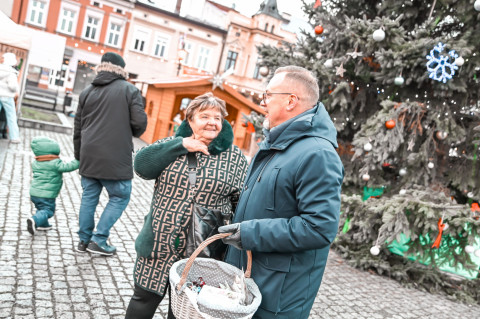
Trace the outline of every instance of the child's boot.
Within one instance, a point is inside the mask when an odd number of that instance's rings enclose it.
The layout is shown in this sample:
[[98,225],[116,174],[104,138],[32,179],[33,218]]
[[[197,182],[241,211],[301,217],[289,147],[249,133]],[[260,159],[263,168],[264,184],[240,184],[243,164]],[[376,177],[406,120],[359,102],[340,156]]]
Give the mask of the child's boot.
[[30,234],[33,235],[35,234],[36,228],[35,222],[33,218],[28,218],[27,221],[27,229]]

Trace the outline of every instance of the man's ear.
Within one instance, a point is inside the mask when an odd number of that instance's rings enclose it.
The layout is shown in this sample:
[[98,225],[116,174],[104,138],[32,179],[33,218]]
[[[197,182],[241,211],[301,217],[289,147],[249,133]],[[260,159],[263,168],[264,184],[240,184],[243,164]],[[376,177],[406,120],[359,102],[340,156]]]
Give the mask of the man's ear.
[[289,101],[287,107],[286,106],[287,111],[291,111],[297,106],[298,102],[297,98],[293,96],[290,96]]

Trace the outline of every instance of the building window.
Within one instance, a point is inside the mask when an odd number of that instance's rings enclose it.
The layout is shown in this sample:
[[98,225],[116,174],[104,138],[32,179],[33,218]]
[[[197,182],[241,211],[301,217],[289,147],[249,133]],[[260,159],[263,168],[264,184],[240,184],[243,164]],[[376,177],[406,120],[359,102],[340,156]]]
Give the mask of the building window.
[[261,74],[260,76],[259,70],[260,68],[258,63],[257,63],[254,70],[253,78],[256,79],[261,79]]
[[197,61],[196,68],[203,70],[207,70],[208,66],[209,68],[210,52],[211,51],[209,48],[202,46],[200,48],[199,55]]
[[273,24],[271,27],[271,32],[273,35],[275,27]]
[[231,68],[235,69],[236,62],[238,55],[238,53],[233,51],[228,51],[225,68],[225,71]]
[[149,31],[142,29],[139,28],[135,30],[134,37],[133,46],[132,50],[143,53],[146,51],[147,41],[149,37]]
[[86,22],[84,32],[84,38],[89,40],[96,41],[98,39],[100,31],[100,18],[89,15],[86,18]]
[[186,51],[186,56],[184,60],[184,65],[190,66],[192,65],[193,57],[193,44],[188,42],[186,42],[184,46],[184,50]]
[[34,0],[30,2],[30,8],[28,16],[28,22],[35,25],[41,26],[45,26],[46,22],[47,15],[48,9],[48,2],[39,0]]
[[64,8],[61,12],[59,31],[64,33],[73,34],[75,30],[74,31],[74,26],[76,25],[75,21],[76,15],[77,12],[71,9]]
[[169,39],[165,37],[160,35],[156,35],[155,42],[154,41],[153,55],[157,57],[164,58],[166,57],[167,51],[167,45],[169,41]]
[[265,30],[263,30],[268,32],[268,23],[266,23],[265,26]]
[[120,46],[120,39],[122,31],[122,25],[114,22],[110,22],[110,25],[108,33],[107,38],[106,44],[112,46],[116,47]]

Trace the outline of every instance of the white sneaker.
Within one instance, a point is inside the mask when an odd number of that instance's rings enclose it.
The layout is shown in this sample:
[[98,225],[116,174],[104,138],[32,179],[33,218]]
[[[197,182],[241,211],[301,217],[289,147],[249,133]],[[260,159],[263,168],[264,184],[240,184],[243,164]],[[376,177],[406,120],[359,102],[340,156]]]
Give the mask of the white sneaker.
[[21,143],[20,139],[14,139],[9,141],[14,144],[18,144]]

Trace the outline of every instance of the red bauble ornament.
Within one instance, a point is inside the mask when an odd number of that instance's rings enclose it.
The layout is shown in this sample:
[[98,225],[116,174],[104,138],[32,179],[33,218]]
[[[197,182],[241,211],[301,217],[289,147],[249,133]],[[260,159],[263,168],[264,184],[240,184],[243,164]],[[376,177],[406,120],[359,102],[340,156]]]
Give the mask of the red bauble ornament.
[[317,35],[319,35],[323,33],[324,29],[321,25],[319,25],[315,27],[314,30]]
[[385,125],[387,129],[392,129],[394,128],[396,124],[394,120],[389,120],[385,122]]

